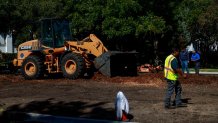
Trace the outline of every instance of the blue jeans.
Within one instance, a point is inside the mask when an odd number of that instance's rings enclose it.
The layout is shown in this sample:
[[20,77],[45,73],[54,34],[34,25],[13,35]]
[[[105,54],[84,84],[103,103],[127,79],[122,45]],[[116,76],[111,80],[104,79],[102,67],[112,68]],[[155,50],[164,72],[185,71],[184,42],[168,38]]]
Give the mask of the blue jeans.
[[188,61],[186,60],[182,61],[181,59],[182,72],[184,73],[186,69],[187,73],[188,74],[189,74]]
[[200,64],[201,63],[197,61],[196,63],[195,61],[195,74],[199,75]]
[[165,106],[170,106],[171,104],[171,97],[173,94],[175,89],[175,104],[178,105],[182,103],[181,98],[182,87],[179,81],[177,80],[173,81],[175,80],[168,80],[167,78],[167,85],[168,83],[166,95],[165,98],[165,99],[164,103],[165,101]]

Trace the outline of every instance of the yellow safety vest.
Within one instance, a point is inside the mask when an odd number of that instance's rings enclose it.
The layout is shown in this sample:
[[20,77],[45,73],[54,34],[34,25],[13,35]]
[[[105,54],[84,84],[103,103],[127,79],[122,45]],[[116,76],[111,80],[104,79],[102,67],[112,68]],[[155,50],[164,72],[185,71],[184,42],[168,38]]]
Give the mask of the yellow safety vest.
[[174,72],[174,71],[171,66],[171,62],[172,62],[174,58],[175,60],[175,58],[172,54],[168,56],[165,61],[164,72],[164,77],[170,80],[177,80],[178,78],[178,74]]

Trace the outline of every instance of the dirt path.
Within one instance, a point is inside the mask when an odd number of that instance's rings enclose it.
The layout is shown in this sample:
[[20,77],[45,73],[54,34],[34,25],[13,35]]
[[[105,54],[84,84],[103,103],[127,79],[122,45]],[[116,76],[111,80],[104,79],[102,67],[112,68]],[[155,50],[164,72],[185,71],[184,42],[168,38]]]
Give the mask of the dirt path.
[[163,101],[165,93],[165,82],[162,76],[162,72],[158,74],[141,74],[136,77],[116,77],[110,78],[97,74],[93,78],[89,79],[68,80],[63,78],[50,79],[46,78],[42,80],[25,80],[19,75],[0,75],[0,101],[1,109],[5,109],[1,118],[5,118],[5,112],[9,111],[24,112],[31,112],[55,115],[88,118],[93,119],[114,120],[114,102],[115,96],[118,91],[123,91],[129,101],[130,109],[130,113],[134,118],[130,121],[137,122],[148,123],[152,122],[159,123],[169,123],[182,122],[193,123],[218,122],[218,104],[217,106],[218,98],[218,76],[208,76],[204,75],[200,76],[191,75],[188,79],[180,79],[183,87],[183,101],[187,103],[188,107],[167,110],[163,108]]

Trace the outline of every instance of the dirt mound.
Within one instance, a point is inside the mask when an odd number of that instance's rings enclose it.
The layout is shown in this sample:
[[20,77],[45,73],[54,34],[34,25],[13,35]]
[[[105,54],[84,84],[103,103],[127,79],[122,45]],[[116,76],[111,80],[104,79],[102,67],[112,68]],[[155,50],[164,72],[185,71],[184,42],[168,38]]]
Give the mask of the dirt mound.
[[[8,83],[12,83],[29,82],[40,82],[44,83],[51,82],[65,82],[70,83],[68,82],[83,81],[91,81],[102,82],[119,83],[130,84],[128,85],[135,84],[139,84],[149,86],[161,87],[166,84],[163,76],[163,72],[158,72],[160,73],[141,73],[136,76],[123,77],[119,76],[115,77],[108,77],[103,75],[99,73],[96,73],[92,78],[86,79],[82,78],[78,80],[72,80],[66,79],[62,77],[56,78],[58,77],[52,77],[46,78],[39,80],[25,80],[21,75],[7,74],[1,74],[0,77],[0,86],[4,85]],[[200,75],[191,74],[185,79],[181,77],[179,79],[182,84],[217,84],[218,82],[218,76],[216,75]]]
[[180,79],[183,84],[218,84],[218,76],[216,75],[198,75],[192,74],[188,76],[189,77],[185,79],[183,78]]
[[[96,74],[92,79],[96,81],[103,82],[101,81],[108,82],[120,83],[124,83],[129,84],[127,83],[143,84],[152,86],[161,87],[164,83],[165,85],[165,80],[163,74],[163,72],[158,72],[160,73],[141,73],[137,76],[133,77],[115,77],[109,78],[111,77],[106,77],[100,74]],[[218,84],[218,76],[216,75],[201,75],[190,74],[187,78],[179,77],[179,81],[183,84]]]

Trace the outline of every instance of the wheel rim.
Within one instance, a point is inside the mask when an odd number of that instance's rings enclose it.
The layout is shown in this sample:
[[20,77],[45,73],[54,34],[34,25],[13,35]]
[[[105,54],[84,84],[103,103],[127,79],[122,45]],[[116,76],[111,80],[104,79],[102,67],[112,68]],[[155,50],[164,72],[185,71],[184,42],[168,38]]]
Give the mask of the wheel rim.
[[25,72],[28,76],[32,76],[35,75],[36,71],[36,67],[34,63],[32,62],[28,62],[25,66]]
[[76,63],[72,60],[68,60],[65,65],[65,69],[68,74],[73,74],[76,70]]

